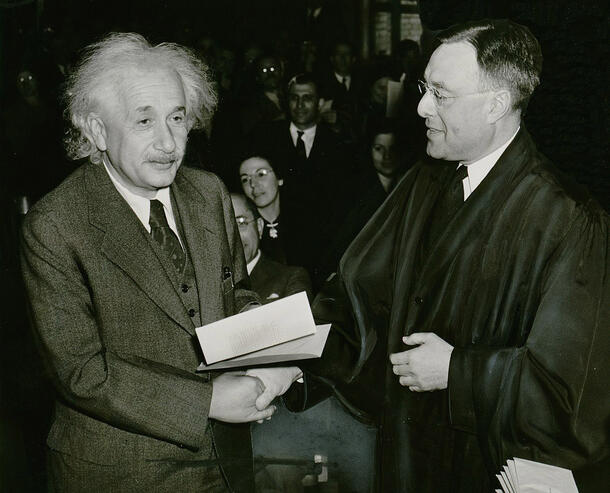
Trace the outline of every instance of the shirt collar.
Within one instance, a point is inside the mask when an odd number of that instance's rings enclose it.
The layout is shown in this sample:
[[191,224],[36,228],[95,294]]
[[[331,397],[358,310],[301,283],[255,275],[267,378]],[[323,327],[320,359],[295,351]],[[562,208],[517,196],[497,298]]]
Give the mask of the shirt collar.
[[311,147],[315,138],[317,125],[315,125],[307,129],[303,130],[298,129],[292,121],[290,124],[290,132],[292,137],[293,143],[295,146],[298,138],[298,131],[303,131],[303,138],[308,154]]
[[335,72],[334,71],[334,75],[338,82],[341,83],[342,83],[343,79],[345,79],[346,83],[349,84],[351,80],[351,75],[341,75]]
[[460,163],[458,167],[462,165],[466,166],[468,175],[467,179],[470,188],[469,192],[466,196],[470,195],[479,185],[494,166],[506,149],[514,139],[520,129],[520,125],[513,135],[501,146],[487,155],[478,160],[468,164]]
[[171,215],[166,215],[171,228],[175,231],[175,223],[173,220],[173,212],[171,204],[170,192],[169,187],[162,188],[157,190],[155,196],[151,199],[140,196],[134,193],[128,189],[114,177],[108,167],[110,166],[103,158],[103,163],[104,167],[116,189],[125,200],[149,233],[150,231],[149,219],[150,217],[150,201],[154,199],[158,200],[163,204],[164,208]]
[[248,275],[250,275],[253,270],[257,264],[261,256],[261,252],[260,248],[257,252],[256,256],[246,265]]

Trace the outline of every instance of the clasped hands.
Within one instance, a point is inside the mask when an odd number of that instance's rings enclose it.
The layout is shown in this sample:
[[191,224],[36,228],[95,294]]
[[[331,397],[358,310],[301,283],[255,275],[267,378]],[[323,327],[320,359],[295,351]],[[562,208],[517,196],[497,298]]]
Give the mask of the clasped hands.
[[302,376],[302,371],[297,367],[277,367],[275,368],[258,368],[245,371],[227,372],[220,375],[213,380],[213,390],[209,413],[209,417],[218,420],[233,423],[256,421],[260,422],[271,417],[276,409],[271,403],[277,396],[281,396],[288,390],[292,383]]
[[412,391],[418,392],[447,389],[450,358],[454,347],[433,333],[425,333],[414,333],[407,337],[401,338],[405,345],[418,346],[402,352],[390,354],[390,360],[393,366],[393,373],[399,376],[399,384],[407,387]]

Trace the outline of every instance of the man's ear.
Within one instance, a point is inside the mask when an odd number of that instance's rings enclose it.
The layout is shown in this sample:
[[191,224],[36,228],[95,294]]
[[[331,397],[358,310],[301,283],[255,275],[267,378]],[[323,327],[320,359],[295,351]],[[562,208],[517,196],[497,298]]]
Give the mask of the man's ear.
[[491,100],[488,118],[489,123],[495,123],[499,120],[511,110],[512,104],[512,96],[509,90],[502,89],[494,92],[493,98]]
[[90,136],[98,149],[103,152],[107,150],[106,139],[107,135],[104,123],[100,116],[94,113],[90,113],[86,119],[86,123],[88,130]]
[[257,227],[259,240],[261,239],[263,234],[264,228],[264,220],[260,217],[256,219],[256,223]]
[[279,179],[278,181],[278,185],[279,187],[283,186],[284,181],[283,179]]

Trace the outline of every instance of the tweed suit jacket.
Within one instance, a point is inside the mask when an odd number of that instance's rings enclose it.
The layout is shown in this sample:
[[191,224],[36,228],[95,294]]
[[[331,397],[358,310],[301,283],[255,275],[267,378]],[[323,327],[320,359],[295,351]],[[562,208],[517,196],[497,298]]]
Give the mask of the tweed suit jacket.
[[[248,425],[233,426],[207,419],[213,387],[209,376],[194,373],[202,358],[189,309],[194,309],[203,325],[230,315],[256,299],[256,294],[240,287],[247,278],[243,253],[228,193],[218,178],[209,173],[182,167],[171,187],[174,212],[183,227],[182,240],[193,264],[199,306],[184,306],[179,286],[172,278],[171,265],[109,179],[103,165],[85,164],[33,207],[24,220],[22,270],[31,305],[34,329],[59,396],[47,444],[51,449],[103,466],[151,461],[178,461],[186,464],[213,459],[213,441],[223,466],[223,433],[238,451],[235,462],[246,462],[251,455]],[[181,484],[178,473],[174,491],[189,491],[197,485]],[[230,456],[222,469],[229,478],[232,460]],[[228,266],[233,278],[222,280]],[[103,490],[113,485],[95,485]]]

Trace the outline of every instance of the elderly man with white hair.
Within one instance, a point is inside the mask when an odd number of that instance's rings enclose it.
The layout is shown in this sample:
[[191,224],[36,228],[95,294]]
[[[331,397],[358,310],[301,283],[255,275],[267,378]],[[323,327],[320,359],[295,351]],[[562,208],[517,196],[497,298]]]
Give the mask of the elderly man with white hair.
[[[202,357],[195,335],[195,328],[259,304],[256,295],[247,288],[246,264],[229,196],[221,181],[210,173],[180,167],[189,130],[208,124],[217,99],[206,66],[182,46],[165,43],[152,47],[141,35],[118,33],[89,47],[67,86],[66,100],[73,127],[67,143],[70,157],[90,159],[29,211],[23,226],[23,273],[32,309],[34,329],[57,391],[55,414],[48,438],[49,484],[52,491],[198,491],[252,491],[251,447],[247,422],[269,418],[275,411],[260,379],[240,373],[195,374]],[[280,393],[301,373],[295,368],[266,370],[266,378],[278,377]]]

